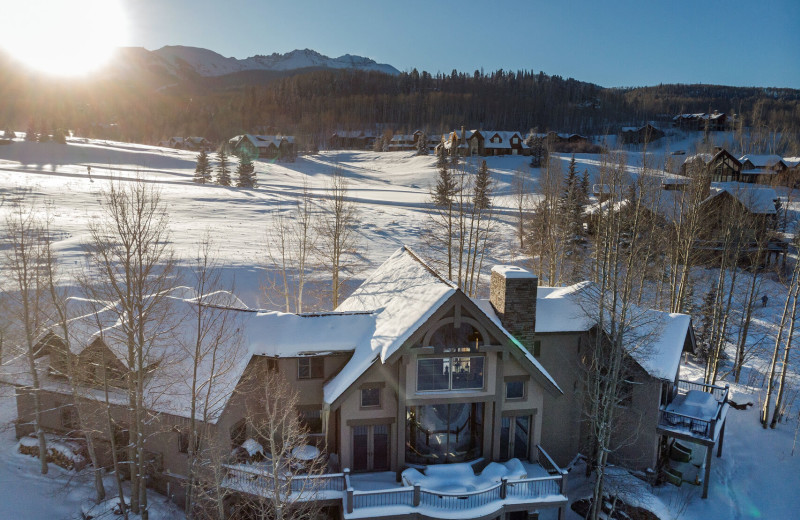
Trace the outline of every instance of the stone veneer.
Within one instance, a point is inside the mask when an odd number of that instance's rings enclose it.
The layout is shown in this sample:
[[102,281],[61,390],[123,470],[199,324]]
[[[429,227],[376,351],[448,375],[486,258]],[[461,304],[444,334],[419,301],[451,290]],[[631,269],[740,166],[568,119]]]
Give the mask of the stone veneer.
[[514,266],[493,266],[491,274],[490,301],[503,326],[527,348],[532,351],[535,332],[536,306],[538,279],[535,275],[522,268]]

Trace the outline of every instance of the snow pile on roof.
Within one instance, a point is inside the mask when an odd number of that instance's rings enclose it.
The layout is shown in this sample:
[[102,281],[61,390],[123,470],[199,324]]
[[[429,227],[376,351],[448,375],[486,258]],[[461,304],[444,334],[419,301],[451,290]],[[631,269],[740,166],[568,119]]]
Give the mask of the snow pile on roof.
[[403,344],[457,289],[453,283],[442,278],[406,247],[401,247],[368,278],[336,310],[340,312],[375,311],[376,317],[374,334],[358,347],[350,362],[324,387],[325,403],[331,403],[378,359],[384,361],[400,348]]
[[782,162],[789,168],[794,168],[800,165],[800,157],[783,157]]
[[775,202],[778,198],[777,192],[772,188],[743,183],[731,182],[724,183],[713,183],[711,193],[707,201],[724,193],[728,193],[742,203],[751,213],[758,214],[776,214],[776,209]]
[[496,265],[492,267],[491,272],[497,273],[507,279],[512,278],[537,278],[534,274],[518,266],[510,265]]
[[581,305],[579,294],[582,289],[586,287],[589,282],[584,282],[565,287],[539,287],[537,293],[536,323],[535,328],[536,333],[560,332],[569,332],[588,331],[593,325],[593,321]]

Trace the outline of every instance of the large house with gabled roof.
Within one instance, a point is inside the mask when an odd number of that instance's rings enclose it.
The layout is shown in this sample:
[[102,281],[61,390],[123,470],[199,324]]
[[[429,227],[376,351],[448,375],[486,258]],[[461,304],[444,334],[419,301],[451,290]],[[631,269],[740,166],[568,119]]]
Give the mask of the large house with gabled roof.
[[[456,504],[461,518],[514,518],[555,507],[562,519],[567,502],[565,465],[586,445],[588,433],[582,424],[585,345],[599,331],[582,298],[587,284],[563,288],[540,288],[536,276],[514,265],[493,267],[489,300],[472,299],[406,247],[400,248],[374,272],[333,312],[296,315],[250,309],[231,295],[221,296],[216,307],[234,316],[245,348],[223,359],[227,366],[208,395],[214,413],[208,416],[210,443],[228,453],[258,433],[248,429],[246,383],[269,371],[278,371],[299,394],[298,416],[309,429],[308,443],[322,451],[328,464],[320,497],[341,518],[449,518]],[[639,439],[618,460],[636,469],[659,469],[668,442],[666,430],[659,431],[665,409],[678,394],[680,354],[693,348],[694,337],[689,316],[643,310],[649,317],[639,336],[649,338],[647,354],[632,340],[630,354],[638,367],[630,377],[630,403],[622,417],[641,425]],[[153,413],[148,450],[155,455],[151,484],[180,498],[187,456],[182,451],[188,417],[185,361],[173,355],[173,361],[154,371],[146,387],[160,390],[169,381],[169,393],[146,398]],[[42,348],[43,400],[55,409],[69,407],[68,389],[48,367],[57,366],[64,349]],[[33,402],[24,377],[18,377],[18,435],[27,435]],[[259,470],[227,465],[229,481],[250,481],[248,488],[230,487],[231,494],[269,492],[251,485]],[[87,345],[113,341],[113,322],[99,335],[85,337]],[[58,414],[44,416],[47,430],[68,435]],[[180,353],[181,327],[165,348],[165,353]],[[173,296],[180,306],[195,306],[197,300],[179,291]],[[442,489],[441,475],[459,476]]]

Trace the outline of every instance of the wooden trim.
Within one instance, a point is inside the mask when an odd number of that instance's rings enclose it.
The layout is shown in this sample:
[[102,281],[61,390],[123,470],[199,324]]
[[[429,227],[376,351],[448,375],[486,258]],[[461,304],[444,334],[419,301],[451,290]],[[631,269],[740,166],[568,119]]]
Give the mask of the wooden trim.
[[390,425],[396,422],[394,417],[384,417],[382,418],[356,419],[351,419],[346,421],[346,425],[349,427],[358,426],[381,425]]
[[502,417],[517,416],[536,416],[538,413],[538,409],[535,408],[531,409],[520,409],[502,410]]
[[524,375],[514,375],[504,376],[503,381],[506,382],[511,382],[522,381],[527,382],[531,377],[531,376],[527,374],[522,374]]
[[455,397],[443,397],[443,395],[438,393],[432,393],[431,395],[439,399],[422,399],[416,398],[406,400],[405,407],[439,404],[470,403],[479,402],[491,402],[495,400],[495,395],[480,395],[478,396],[462,395]]
[[384,381],[380,381],[382,382],[366,382],[359,385],[359,389],[370,388],[378,388],[382,389],[386,387],[386,382]]

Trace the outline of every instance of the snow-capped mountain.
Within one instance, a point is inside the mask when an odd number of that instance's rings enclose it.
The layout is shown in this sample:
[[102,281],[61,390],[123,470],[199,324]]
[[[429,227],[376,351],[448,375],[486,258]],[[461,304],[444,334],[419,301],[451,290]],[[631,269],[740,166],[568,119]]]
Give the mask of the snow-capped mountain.
[[176,71],[188,67],[201,76],[219,76],[249,70],[260,70],[283,71],[311,68],[351,69],[377,71],[392,74],[400,74],[396,68],[388,64],[380,64],[369,58],[347,54],[336,58],[331,58],[309,49],[292,51],[285,54],[257,55],[245,59],[227,58],[213,51],[201,48],[181,46],[165,46],[153,52]]

